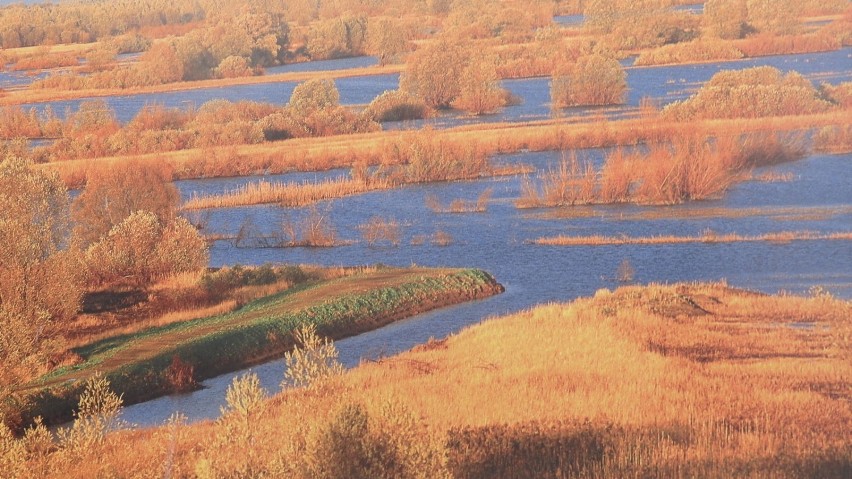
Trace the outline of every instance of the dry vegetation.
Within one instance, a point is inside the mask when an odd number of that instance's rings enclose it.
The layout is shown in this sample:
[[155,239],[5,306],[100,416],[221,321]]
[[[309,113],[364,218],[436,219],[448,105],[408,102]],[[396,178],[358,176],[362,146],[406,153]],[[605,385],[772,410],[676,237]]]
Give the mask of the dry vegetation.
[[734,137],[703,137],[694,133],[672,138],[669,142],[648,144],[647,151],[628,152],[619,149],[608,155],[599,170],[589,160],[581,160],[573,153],[563,158],[558,168],[539,174],[537,180],[527,179],[523,182],[521,196],[515,204],[520,208],[545,207],[619,203],[674,204],[690,200],[702,200],[719,197],[736,182],[752,179],[746,172],[751,168],[777,164],[798,159],[804,156],[806,151],[801,136],[760,132]]
[[[71,461],[69,447],[45,440],[35,443],[36,429],[20,442],[3,435],[5,459],[22,478],[32,471],[51,471],[47,477],[88,477],[116,472],[132,477],[161,476],[237,477],[264,475],[298,477],[732,477],[848,477],[850,470],[848,432],[852,419],[849,403],[849,304],[814,290],[813,297],[766,296],[715,284],[627,287],[565,305],[552,305],[480,324],[445,340],[431,341],[411,352],[365,364],[341,376],[334,368],[335,353],[308,332],[303,334],[303,353],[289,359],[288,381],[309,384],[267,400],[252,375],[236,379],[228,392],[228,407],[217,422],[186,426],[173,422],[156,430],[98,435],[99,441],[77,450],[80,461]],[[304,368],[310,356],[319,369]],[[116,411],[107,409],[102,416],[110,419]]]
[[810,231],[791,231],[768,233],[757,235],[742,235],[734,233],[719,234],[711,230],[707,230],[696,236],[687,236],[665,235],[647,237],[611,236],[561,236],[533,239],[534,244],[557,246],[587,246],[620,245],[680,244],[689,243],[704,243],[708,244],[742,242],[762,242],[785,243],[796,241],[852,240],[852,232],[822,234]]
[[[242,2],[199,0],[116,2],[97,0],[0,8],[0,70],[58,70],[27,88],[0,94],[0,197],[0,397],[36,376],[81,365],[75,348],[230,314],[251,301],[316,280],[351,275],[349,270],[284,267],[208,270],[206,238],[177,211],[268,203],[291,207],[408,184],[530,172],[529,167],[496,168],[490,154],[618,146],[600,166],[568,153],[556,168],[525,180],[518,207],[635,203],[669,204],[719,197],[736,182],[754,179],[751,168],[802,158],[807,150],[801,134],[812,131],[816,151],[849,152],[851,84],[815,86],[801,75],[764,67],[718,73],[693,96],[657,112],[650,99],[615,122],[595,117],[457,127],[445,131],[381,132],[380,122],[426,118],[447,107],[485,115],[517,101],[502,87],[501,78],[550,76],[553,107],[623,103],[628,86],[619,59],[638,53],[637,65],[715,61],[767,55],[835,50],[852,44],[852,9],[845,0],[706,0],[702,16],[674,10],[672,0],[455,1],[442,0]],[[774,477],[850,477],[850,305],[816,290],[812,298],[768,297],[713,284],[620,289],[564,306],[553,305],[497,320],[341,375],[334,348],[308,328],[285,340],[302,348],[287,355],[287,385],[300,386],[267,402],[255,376],[242,377],[230,387],[222,420],[187,427],[179,416],[155,431],[114,431],[122,401],[99,375],[88,381],[74,425],[54,435],[39,423],[17,439],[0,423],[0,476],[19,477]],[[103,101],[87,101],[61,119],[48,107],[42,114],[16,105],[33,102],[274,82],[301,81],[286,105],[216,101],[188,110],[149,105],[123,125]],[[351,178],[304,184],[253,183],[224,195],[193,198],[181,206],[172,179],[324,170],[352,167]],[[234,245],[327,247],[341,244],[326,213],[313,207],[304,218],[288,218],[272,236],[258,235],[248,222],[232,240]],[[602,245],[753,241],[849,241],[850,234],[797,231],[751,236],[705,232],[697,236],[540,238],[538,244]],[[364,108],[341,106],[331,77],[401,73],[400,89],[383,93]],[[379,67],[263,76],[266,67],[301,61],[365,55],[376,55]],[[401,225],[392,218],[373,217],[358,228],[368,246],[398,247],[402,242]],[[158,362],[156,371],[175,391],[193,388],[198,367],[176,355]],[[490,189],[475,201],[426,199],[435,214],[486,211]],[[451,246],[454,237],[438,228],[432,234],[412,237],[410,245]],[[585,25],[565,28],[552,22],[552,14],[585,14]],[[694,216],[768,215],[767,210],[734,212],[705,209]],[[777,211],[801,219],[842,214],[842,207],[831,212]],[[633,280],[628,261],[619,268],[619,281]],[[118,62],[116,54],[141,51],[140,59]],[[56,140],[32,150],[23,138]],[[258,336],[258,345],[279,338],[271,329]],[[73,203],[65,188],[86,187]]]

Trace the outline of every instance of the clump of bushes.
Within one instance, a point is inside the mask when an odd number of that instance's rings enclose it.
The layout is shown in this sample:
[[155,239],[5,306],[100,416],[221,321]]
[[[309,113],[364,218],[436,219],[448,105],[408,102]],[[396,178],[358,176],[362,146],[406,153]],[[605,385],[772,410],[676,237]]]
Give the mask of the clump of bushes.
[[776,68],[765,66],[736,71],[722,71],[716,74],[694,95],[686,100],[670,104],[663,110],[663,114],[675,119],[681,120],[697,118],[755,118],[769,116],[798,115],[823,112],[831,108],[831,104],[821,98],[819,93],[809,81],[797,72],[791,72],[784,75]]
[[432,114],[432,110],[428,107],[423,99],[402,90],[388,90],[376,97],[368,106],[364,111],[364,115],[376,122],[399,121],[421,119],[428,117]]
[[90,282],[94,284],[104,284],[127,283],[137,285],[147,284],[158,278],[162,278],[177,273],[197,271],[206,267],[208,260],[207,247],[205,241],[191,224],[183,218],[176,218],[165,225],[155,214],[144,211],[136,211],[111,229],[104,238],[90,246],[86,252],[86,260]]
[[581,105],[599,105],[618,104],[623,102],[627,89],[626,74],[623,68],[616,59],[597,54],[581,56],[574,64],[561,65],[555,69],[551,82],[551,100],[554,107],[558,108]]

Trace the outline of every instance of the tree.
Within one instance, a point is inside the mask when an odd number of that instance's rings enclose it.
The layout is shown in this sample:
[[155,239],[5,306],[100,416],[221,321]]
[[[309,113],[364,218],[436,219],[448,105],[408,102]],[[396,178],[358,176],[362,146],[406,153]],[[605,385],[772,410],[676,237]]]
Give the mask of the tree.
[[390,18],[378,18],[376,19],[371,19],[368,25],[367,36],[367,52],[378,57],[380,65],[384,65],[398,62],[401,54],[410,51],[411,47],[408,33],[401,23]]
[[626,74],[623,68],[617,60],[596,54],[580,57],[575,64],[559,68],[554,72],[551,84],[551,98],[553,106],[558,108],[579,105],[605,105],[622,103],[627,89]]
[[129,283],[135,285],[145,285],[155,279],[177,273],[197,271],[205,267],[208,261],[207,246],[195,228],[184,218],[175,218],[165,224],[152,213],[145,211],[136,211],[110,230],[107,236],[91,246],[86,252],[86,261],[92,283],[99,285],[115,283]]
[[288,105],[291,111],[295,114],[301,116],[305,116],[318,110],[333,108],[339,106],[339,93],[333,81],[329,79],[312,79],[297,85],[291,95]]
[[52,322],[69,318],[77,312],[81,299],[76,254],[68,249],[69,227],[69,199],[66,189],[56,174],[47,174],[31,168],[29,164],[20,158],[11,157],[0,163],[0,263],[0,359],[0,385],[32,373],[43,357],[47,330]]
[[73,215],[77,224],[74,233],[83,248],[97,241],[132,213],[141,210],[152,212],[161,222],[166,223],[173,219],[180,199],[178,190],[171,182],[171,172],[164,162],[127,162],[95,171],[91,171],[87,178],[86,188],[73,204]]
[[185,75],[185,63],[178,54],[177,48],[173,41],[156,42],[147,52],[142,55],[138,69],[141,78],[140,83],[148,85],[176,82],[182,80]]
[[496,62],[493,57],[473,59],[463,70],[459,83],[460,91],[453,104],[454,107],[465,110],[475,115],[479,115],[492,112],[504,104],[506,96],[505,90],[500,86],[500,82],[496,67]]
[[460,46],[442,40],[434,43],[412,54],[400,81],[400,89],[421,97],[431,108],[447,109],[460,92],[459,78],[465,65],[463,51]]
[[748,0],[747,3],[749,24],[755,27],[758,31],[782,35],[796,33],[800,26],[799,21],[799,12],[798,3],[791,1],[763,0]]
[[344,17],[320,23],[311,29],[307,42],[307,50],[312,59],[331,59],[362,54],[366,43],[367,33],[367,20],[363,17]]
[[703,17],[708,30],[714,35],[724,39],[735,39],[742,38],[746,33],[748,28],[747,24],[748,10],[745,0],[708,0],[705,4]]

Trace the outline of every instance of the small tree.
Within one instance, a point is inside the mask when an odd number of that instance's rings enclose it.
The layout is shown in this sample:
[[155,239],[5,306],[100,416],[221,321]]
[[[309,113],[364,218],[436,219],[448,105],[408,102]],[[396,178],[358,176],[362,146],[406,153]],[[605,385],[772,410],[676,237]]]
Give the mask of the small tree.
[[217,77],[224,78],[233,78],[249,76],[253,75],[254,72],[246,58],[241,56],[232,55],[225,58],[220,62],[215,72]]
[[452,105],[475,115],[490,113],[503,106],[506,93],[501,87],[496,67],[496,60],[492,57],[473,59],[464,69],[459,80],[460,86],[459,94]]
[[333,343],[326,338],[322,339],[316,334],[316,326],[312,324],[305,324],[294,332],[294,336],[297,346],[293,351],[285,354],[285,361],[287,368],[282,388],[290,386],[299,387],[309,387],[343,372],[343,367],[338,361],[338,352]]
[[89,171],[86,188],[73,204],[73,215],[77,225],[74,230],[75,236],[84,248],[100,239],[132,213],[141,210],[152,212],[161,222],[167,222],[174,218],[180,197],[178,190],[171,182],[171,171],[167,164],[161,161],[124,163],[98,170]]
[[306,116],[319,110],[334,108],[339,106],[339,93],[332,79],[312,79],[297,85],[291,95],[288,105],[293,114],[299,116]]
[[459,80],[464,66],[464,57],[462,49],[457,45],[442,41],[438,41],[412,54],[407,63],[406,69],[401,78],[400,83],[401,89],[422,98],[431,108],[448,108],[460,92]]
[[104,442],[106,434],[119,428],[121,423],[119,418],[123,401],[122,396],[115,394],[110,388],[109,381],[100,373],[96,373],[86,381],[85,389],[80,397],[78,406],[72,426],[60,429],[57,434],[60,446],[66,452],[80,456],[85,454]]

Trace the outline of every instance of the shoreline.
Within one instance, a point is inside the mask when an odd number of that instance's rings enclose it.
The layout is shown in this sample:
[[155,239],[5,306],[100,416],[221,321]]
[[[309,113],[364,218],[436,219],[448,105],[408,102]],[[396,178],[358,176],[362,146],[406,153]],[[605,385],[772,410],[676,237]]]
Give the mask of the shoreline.
[[[107,352],[94,352],[77,370],[31,382],[29,387],[11,395],[5,408],[12,421],[23,428],[40,415],[48,426],[71,421],[86,376],[100,369],[129,406],[175,392],[165,375],[174,356],[194,367],[193,378],[196,382],[279,358],[292,349],[294,343],[290,333],[302,324],[313,322],[321,335],[336,340],[357,335],[415,315],[443,307],[492,296],[502,292],[503,288],[488,272],[472,269],[397,269],[393,268],[325,282],[261,298],[234,312],[203,319],[198,334],[191,334],[171,346],[152,351],[145,357],[116,362],[115,357],[141,346],[131,338],[123,343],[117,337],[102,341]],[[149,330],[137,335],[142,340],[167,336],[174,331],[186,333],[192,326],[181,325],[163,328],[163,333]]]

